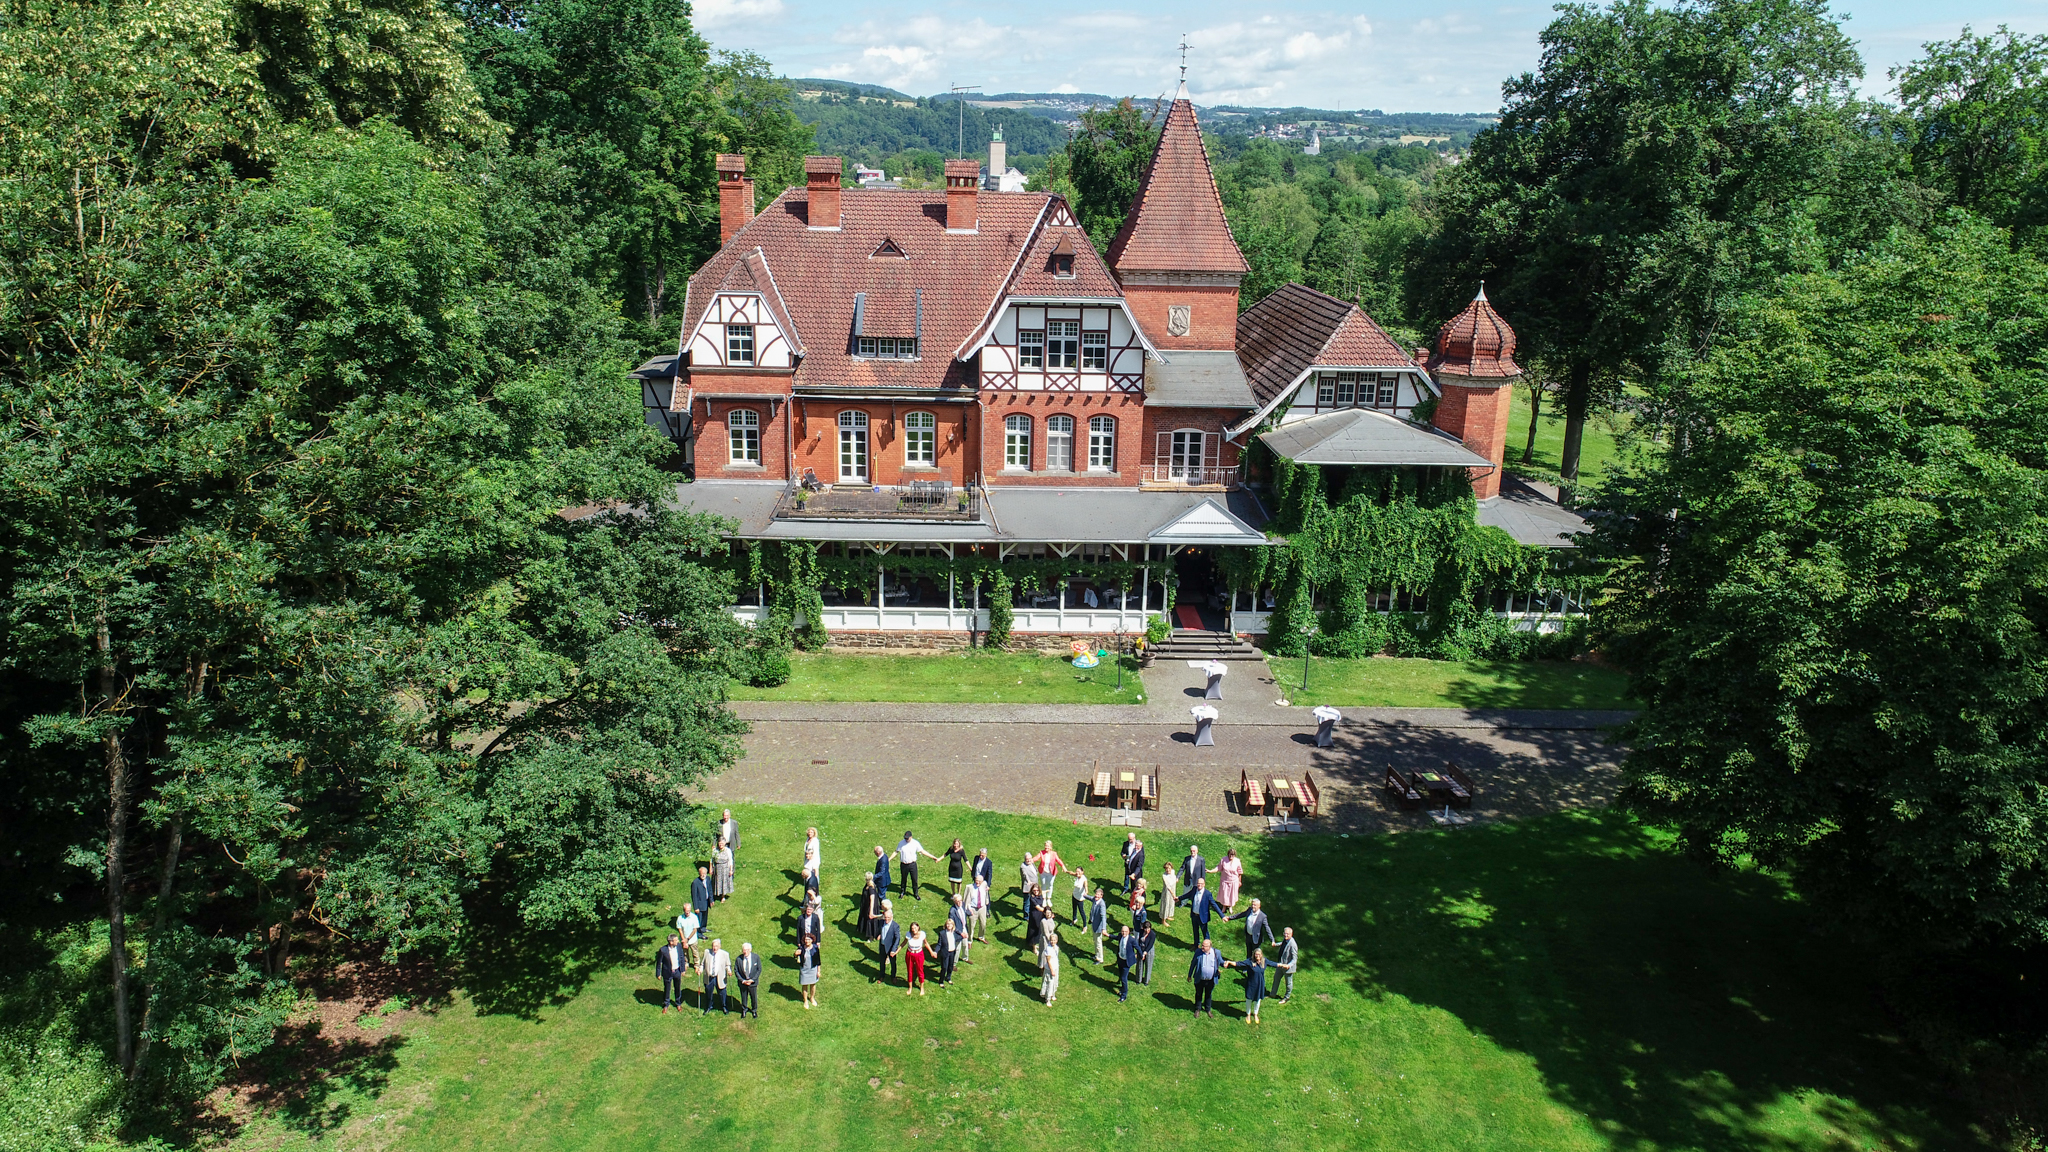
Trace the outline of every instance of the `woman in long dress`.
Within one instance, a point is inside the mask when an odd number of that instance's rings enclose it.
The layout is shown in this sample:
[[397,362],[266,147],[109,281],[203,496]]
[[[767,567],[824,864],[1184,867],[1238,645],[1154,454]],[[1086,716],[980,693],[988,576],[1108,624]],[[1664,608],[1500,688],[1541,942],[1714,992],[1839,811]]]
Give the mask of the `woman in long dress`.
[[734,891],[734,855],[729,843],[721,838],[712,856],[712,870],[713,896],[715,901],[722,902],[729,899]]
[[1241,969],[1245,975],[1245,1002],[1246,1020],[1248,1024],[1257,1024],[1259,1020],[1259,1008],[1267,993],[1266,974],[1268,965],[1263,954],[1263,949],[1255,949],[1252,958],[1246,961],[1224,961],[1224,966]]
[[1176,897],[1178,878],[1170,861],[1164,866],[1160,894],[1160,915],[1162,923],[1170,925],[1173,921],[1176,904]]
[[862,939],[871,942],[879,938],[881,921],[880,896],[874,882],[873,875],[869,874],[865,880],[863,891],[860,896],[858,929]]
[[1227,851],[1224,859],[1219,865],[1217,870],[1221,878],[1218,899],[1226,914],[1230,913],[1238,899],[1243,872],[1243,863],[1233,848]]
[[810,1009],[817,1007],[817,987],[821,966],[820,951],[813,937],[806,933],[801,940],[797,956],[800,973],[800,984],[803,1008]]

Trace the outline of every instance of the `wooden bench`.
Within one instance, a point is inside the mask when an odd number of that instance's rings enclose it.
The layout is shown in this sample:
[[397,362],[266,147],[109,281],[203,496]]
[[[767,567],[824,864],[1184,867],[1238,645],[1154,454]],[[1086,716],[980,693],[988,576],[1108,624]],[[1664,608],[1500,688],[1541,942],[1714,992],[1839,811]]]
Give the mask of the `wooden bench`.
[[1320,792],[1308,771],[1304,770],[1296,785],[1298,792],[1297,803],[1300,816],[1311,817],[1319,816]]
[[1476,788],[1470,778],[1456,764],[1446,761],[1445,772],[1451,783],[1450,790],[1453,804],[1462,807],[1470,807],[1476,794]]
[[1157,766],[1151,774],[1140,772],[1140,808],[1158,811],[1160,803],[1160,784]]
[[1106,770],[1098,770],[1094,772],[1089,801],[1091,805],[1107,806],[1111,802],[1112,790],[1111,785],[1112,773]]
[[1423,798],[1422,792],[1418,789],[1399,772],[1390,767],[1385,770],[1383,781],[1384,790],[1389,799],[1404,809],[1414,809],[1419,807]]
[[1266,800],[1263,786],[1257,778],[1251,777],[1246,771],[1241,771],[1242,812],[1264,814],[1266,809]]

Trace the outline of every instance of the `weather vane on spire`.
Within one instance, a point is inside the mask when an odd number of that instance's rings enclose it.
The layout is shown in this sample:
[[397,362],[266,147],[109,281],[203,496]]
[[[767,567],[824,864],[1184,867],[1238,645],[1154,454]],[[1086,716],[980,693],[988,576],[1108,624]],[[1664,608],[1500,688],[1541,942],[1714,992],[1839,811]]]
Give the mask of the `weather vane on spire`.
[[1181,56],[1180,71],[1180,81],[1184,86],[1187,72],[1186,54],[1190,46],[1187,42],[1187,34],[1184,32],[1179,48]]

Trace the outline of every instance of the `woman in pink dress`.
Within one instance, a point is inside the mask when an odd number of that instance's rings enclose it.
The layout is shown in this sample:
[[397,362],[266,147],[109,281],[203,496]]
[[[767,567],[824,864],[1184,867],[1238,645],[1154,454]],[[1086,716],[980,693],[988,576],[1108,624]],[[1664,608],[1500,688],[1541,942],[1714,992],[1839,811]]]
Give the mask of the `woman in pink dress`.
[[1221,878],[1218,898],[1226,913],[1231,911],[1238,898],[1243,871],[1243,864],[1233,848],[1228,850],[1217,870]]

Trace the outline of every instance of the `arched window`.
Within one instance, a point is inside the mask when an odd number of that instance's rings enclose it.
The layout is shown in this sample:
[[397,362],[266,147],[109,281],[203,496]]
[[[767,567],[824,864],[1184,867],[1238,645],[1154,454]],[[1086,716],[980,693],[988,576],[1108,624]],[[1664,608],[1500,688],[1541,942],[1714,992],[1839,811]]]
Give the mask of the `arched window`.
[[1071,416],[1053,415],[1046,419],[1047,434],[1046,465],[1048,470],[1063,471],[1072,471],[1074,458],[1074,421]]
[[1019,414],[1007,417],[1005,421],[1005,468],[1027,470],[1031,467],[1032,453],[1032,421],[1028,415]]
[[839,437],[839,479],[841,483],[866,483],[869,479],[868,433],[869,420],[867,413],[857,410],[840,412],[838,419]]
[[761,448],[759,415],[755,410],[738,408],[729,411],[726,419],[729,441],[729,462],[735,464],[759,464],[761,460]]
[[932,465],[935,461],[935,438],[936,420],[933,413],[924,411],[913,411],[904,418],[905,436],[904,441],[905,463],[911,465]]
[[1091,418],[1089,425],[1088,454],[1088,470],[1093,471],[1114,472],[1116,465],[1116,420],[1112,417],[1104,415]]

